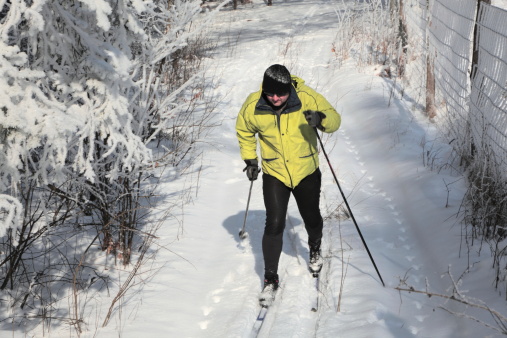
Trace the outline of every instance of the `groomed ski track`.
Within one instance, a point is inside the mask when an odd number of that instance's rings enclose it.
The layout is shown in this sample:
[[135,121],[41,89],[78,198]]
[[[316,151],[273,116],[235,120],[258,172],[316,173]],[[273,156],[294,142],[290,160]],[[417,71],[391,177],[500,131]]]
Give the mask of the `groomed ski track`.
[[[409,112],[408,104],[395,98],[388,108],[390,86],[384,79],[374,76],[371,66],[357,67],[352,59],[340,64],[332,50],[337,33],[337,12],[344,4],[340,2],[316,0],[275,2],[271,8],[256,0],[251,4],[241,5],[237,11],[223,10],[209,34],[217,38],[216,54],[209,60],[208,76],[215,79],[215,94],[221,101],[215,112],[223,123],[202,142],[206,144],[200,172],[187,180],[186,186],[199,182],[198,191],[180,217],[181,225],[168,224],[161,236],[161,246],[170,250],[158,253],[165,264],[145,290],[144,302],[164,309],[160,319],[144,318],[141,308],[136,314],[136,319],[124,332],[125,337],[134,337],[146,328],[138,322],[154,320],[165,321],[165,337],[250,337],[259,311],[258,296],[262,286],[263,267],[261,241],[264,224],[264,209],[260,179],[254,183],[247,221],[248,238],[240,240],[238,235],[242,225],[249,187],[240,157],[234,130],[236,116],[246,96],[259,88],[264,70],[273,63],[282,63],[325,96],[342,115],[343,123],[339,131],[330,136],[324,135],[323,141],[355,217],[386,284],[385,289],[379,280],[352,222],[339,208],[342,200],[325,158],[321,156],[323,178],[321,208],[325,221],[323,249],[324,266],[320,275],[319,307],[316,313],[311,310],[316,295],[312,277],[307,268],[308,254],[307,237],[293,197],[290,201],[279,272],[280,285],[275,302],[269,310],[257,337],[478,337],[473,324],[444,312],[435,313],[435,307],[428,298],[401,294],[393,288],[407,275],[414,286],[424,288],[426,279],[439,291],[445,290],[448,284],[439,276],[447,270],[446,262],[426,248],[428,241],[445,241],[434,231],[424,231],[436,223],[447,237],[452,224],[448,222],[456,209],[450,208],[445,218],[431,209],[444,207],[447,196],[443,193],[440,202],[425,198],[425,190],[443,186],[442,177],[422,166],[421,153],[405,154],[422,142],[418,135],[427,122],[415,112]],[[182,311],[177,302],[170,301],[184,297],[191,306]],[[200,259],[189,261],[184,257],[195,256],[196,251],[203,253]],[[451,195],[449,204],[458,205],[460,196]],[[426,218],[419,217],[421,209],[428,209]],[[204,205],[200,199],[214,202]],[[449,248],[449,257],[457,255]]]

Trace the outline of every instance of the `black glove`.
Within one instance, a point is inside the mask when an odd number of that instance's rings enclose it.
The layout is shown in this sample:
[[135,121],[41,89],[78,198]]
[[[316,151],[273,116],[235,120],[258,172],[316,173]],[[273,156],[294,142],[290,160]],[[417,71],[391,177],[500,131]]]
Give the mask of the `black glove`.
[[257,159],[253,159],[251,160],[245,160],[246,166],[243,171],[245,172],[246,170],[246,174],[249,180],[252,181],[256,180],[258,176],[260,169],[258,166],[258,162]]
[[310,126],[314,128],[316,127],[322,130],[324,130],[324,128],[321,124],[322,120],[326,118],[325,114],[319,111],[309,110],[307,110],[302,113],[305,115],[305,118]]

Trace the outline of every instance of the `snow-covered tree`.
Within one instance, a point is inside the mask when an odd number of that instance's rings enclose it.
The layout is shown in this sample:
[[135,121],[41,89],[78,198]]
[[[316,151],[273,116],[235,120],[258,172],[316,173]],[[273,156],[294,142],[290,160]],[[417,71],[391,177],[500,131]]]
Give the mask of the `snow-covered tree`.
[[128,229],[137,226],[139,215],[140,182],[148,169],[153,167],[153,156],[150,142],[170,127],[178,126],[178,134],[188,120],[189,100],[183,98],[199,79],[196,75],[198,68],[181,67],[183,63],[194,62],[181,59],[191,40],[195,40],[212,16],[201,17],[200,1],[190,0],[0,0],[0,205],[0,249],[7,255],[0,260],[0,289],[13,288],[17,282],[17,269],[23,269],[24,276],[35,276],[36,272],[21,263],[40,239],[56,229],[81,224],[73,233],[80,232],[88,219],[104,249],[122,250],[123,263],[129,263],[133,232]]

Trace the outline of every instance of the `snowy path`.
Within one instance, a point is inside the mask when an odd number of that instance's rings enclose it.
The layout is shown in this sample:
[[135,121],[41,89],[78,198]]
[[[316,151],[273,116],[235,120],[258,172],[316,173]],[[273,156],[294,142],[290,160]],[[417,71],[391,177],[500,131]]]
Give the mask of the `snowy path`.
[[[248,239],[240,241],[238,233],[242,225],[250,185],[242,171],[244,164],[240,159],[234,128],[236,115],[247,95],[259,87],[264,70],[273,63],[284,63],[289,69],[327,97],[342,114],[343,127],[330,137],[323,137],[326,149],[360,227],[386,284],[383,288],[350,218],[341,220],[337,209],[342,200],[324,157],[320,159],[323,174],[322,211],[326,218],[323,251],[326,259],[321,278],[320,306],[317,313],[310,311],[314,298],[313,279],[307,270],[308,249],[305,230],[295,204],[291,198],[279,272],[281,284],[275,303],[268,313],[258,337],[484,337],[484,329],[470,321],[458,319],[444,311],[438,310],[428,297],[400,293],[393,289],[405,275],[416,288],[424,288],[426,278],[437,291],[444,292],[449,282],[439,276],[446,272],[450,260],[456,260],[459,239],[449,245],[449,240],[459,236],[459,227],[450,228],[464,189],[458,184],[453,185],[448,196],[447,184],[457,179],[431,170],[423,166],[421,146],[431,129],[426,120],[397,99],[388,106],[390,88],[386,81],[373,75],[372,67],[356,68],[351,60],[340,67],[335,63],[331,48],[336,35],[336,11],[342,2],[311,0],[277,2],[270,8],[259,0],[236,11],[223,11],[214,33],[219,37],[217,53],[210,61],[220,79],[216,92],[224,98],[217,112],[223,116],[223,125],[205,142],[209,143],[199,180],[199,190],[193,204],[185,207],[177,235],[173,231],[176,221],[168,220],[161,231],[161,246],[170,250],[160,250],[157,260],[164,265],[143,292],[142,305],[123,333],[125,337],[137,337],[149,331],[151,337],[249,337],[259,309],[257,297],[262,285],[263,265],[260,245],[264,221],[264,210],[260,180],[254,183],[247,223]],[[174,182],[168,182],[162,189],[174,190]],[[342,284],[340,311],[336,311]],[[455,273],[460,274],[464,268],[458,265]]]

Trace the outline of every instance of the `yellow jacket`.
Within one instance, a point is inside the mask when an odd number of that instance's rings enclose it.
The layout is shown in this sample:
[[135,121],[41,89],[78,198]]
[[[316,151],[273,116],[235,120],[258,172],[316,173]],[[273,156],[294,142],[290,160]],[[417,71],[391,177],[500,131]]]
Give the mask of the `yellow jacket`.
[[339,128],[341,121],[340,115],[323,96],[304,84],[304,80],[292,75],[293,86],[286,106],[281,114],[277,114],[267,103],[262,96],[262,89],[249,95],[242,107],[236,120],[236,129],[242,160],[257,159],[257,144],[256,133],[259,140],[262,162],[262,171],[278,179],[290,188],[294,188],[307,176],[314,172],[319,167],[319,160],[317,146],[317,138],[315,132],[306,120],[303,111],[310,110],[320,111],[326,116],[321,123],[324,132],[330,133],[335,131]]

